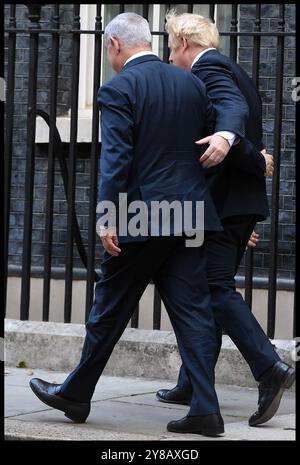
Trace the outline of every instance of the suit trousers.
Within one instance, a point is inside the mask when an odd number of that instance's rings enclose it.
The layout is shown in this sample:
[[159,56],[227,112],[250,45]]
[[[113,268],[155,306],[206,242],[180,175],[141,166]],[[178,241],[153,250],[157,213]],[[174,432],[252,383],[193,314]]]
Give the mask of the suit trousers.
[[106,251],[101,265],[102,275],[95,287],[95,299],[86,326],[86,335],[81,358],[79,364],[70,374],[61,386],[61,393],[68,398],[76,401],[87,402],[91,400],[95,387],[112,352],[115,345],[124,331],[148,283],[153,280],[167,309],[176,337],[181,357],[185,365],[188,377],[193,389],[193,393],[189,415],[203,415],[219,413],[219,405],[214,386],[214,364],[216,348],[215,324],[211,308],[211,300],[206,275],[205,247],[185,247],[185,236],[175,236],[171,237],[150,237],[146,241],[120,244],[121,252],[118,257],[112,257]]
[[[226,218],[222,220],[224,231],[210,232],[206,240],[207,274],[213,311],[216,322],[216,328],[217,348],[215,362],[217,362],[222,342],[222,328],[230,337],[245,359],[249,366],[255,379],[258,381],[264,372],[280,359],[269,339],[248,307],[240,293],[236,291],[235,282],[235,275],[256,222],[256,216],[250,215],[241,215]],[[183,363],[179,372],[178,384],[189,396],[192,387]]]

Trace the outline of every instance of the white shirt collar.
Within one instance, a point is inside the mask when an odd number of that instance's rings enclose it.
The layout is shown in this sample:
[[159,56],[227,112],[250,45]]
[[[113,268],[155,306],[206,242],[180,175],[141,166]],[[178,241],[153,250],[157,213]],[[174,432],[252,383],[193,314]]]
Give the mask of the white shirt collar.
[[216,48],[210,47],[212,48],[208,48],[200,52],[195,58],[192,63],[191,68],[192,68],[197,61],[202,57],[202,55],[211,50],[216,50]]
[[140,51],[142,52],[138,52],[129,57],[126,61],[123,66],[124,66],[129,62],[134,59],[140,57],[147,55],[155,55],[155,53],[151,51]]

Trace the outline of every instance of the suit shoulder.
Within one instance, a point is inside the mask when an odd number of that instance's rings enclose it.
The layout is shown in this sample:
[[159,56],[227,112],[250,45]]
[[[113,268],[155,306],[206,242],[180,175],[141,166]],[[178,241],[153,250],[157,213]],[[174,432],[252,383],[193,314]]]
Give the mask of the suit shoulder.
[[198,65],[199,63],[199,65],[203,63],[210,63],[223,62],[226,57],[216,50],[212,50],[205,53],[204,53],[196,63]]
[[210,65],[213,66],[218,66],[231,72],[233,71],[233,60],[219,52],[215,53],[208,53],[204,54],[202,58],[197,62],[195,67],[198,68],[204,68]]
[[122,90],[123,86],[127,83],[132,79],[132,73],[126,73],[128,72],[124,73],[120,73],[116,74],[113,78],[104,84],[103,85],[101,88],[105,88],[103,89],[109,88],[118,90]]
[[119,73],[110,80],[101,86],[98,92],[98,101],[102,97],[108,95],[119,95],[125,97],[131,93],[133,85],[133,80],[129,73]]
[[205,87],[201,78],[193,74],[190,70],[186,70],[181,68],[177,66],[171,65],[164,63],[164,64],[167,68],[169,72],[175,75],[180,79],[184,80],[185,81],[190,81],[196,83],[197,86],[203,87],[204,90],[206,88]]
[[244,78],[248,80],[252,83],[252,81],[244,69],[233,59],[219,52],[215,53],[208,53],[203,56],[203,61],[202,59],[198,62],[200,66],[203,65],[203,68],[208,65],[216,65],[220,67],[224,70],[229,71],[235,78],[239,74],[243,75]]

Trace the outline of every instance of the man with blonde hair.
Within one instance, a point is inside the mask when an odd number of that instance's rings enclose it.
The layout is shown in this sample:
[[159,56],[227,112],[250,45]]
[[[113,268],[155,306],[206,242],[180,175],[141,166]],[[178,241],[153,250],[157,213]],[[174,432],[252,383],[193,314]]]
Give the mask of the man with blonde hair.
[[[263,221],[269,214],[266,192],[265,174],[272,174],[273,164],[271,155],[259,153],[265,149],[262,142],[262,112],[261,99],[255,86],[244,70],[233,60],[218,52],[219,34],[215,25],[208,19],[198,15],[188,14],[177,15],[173,11],[167,15],[166,27],[169,34],[170,62],[192,72],[204,82],[216,112],[215,134],[195,142],[199,144],[208,143],[209,147],[200,159],[202,166],[209,168],[215,166],[222,159],[223,163],[219,164],[216,171],[206,170],[211,183],[211,192],[223,225],[224,231],[215,231],[208,236],[206,244],[207,258],[207,274],[212,300],[212,305],[216,322],[218,346],[215,362],[217,361],[222,342],[222,328],[226,331],[243,355],[259,385],[259,409],[249,418],[249,425],[254,426],[264,423],[274,416],[279,406],[284,389],[291,386],[295,378],[295,370],[281,360],[268,338],[241,296],[236,290],[234,278],[249,238],[257,221]],[[165,402],[188,404],[192,390],[190,374],[183,362],[176,387],[171,390],[162,389],[157,392],[158,400]],[[220,129],[226,133],[216,134]]]
[[179,47],[184,36],[190,44],[199,45],[206,48],[211,48],[209,47],[218,48],[219,46],[219,32],[215,24],[207,18],[199,15],[188,13],[177,15],[175,10],[171,10],[166,16],[166,24],[168,32],[172,34],[172,42],[175,47]]
[[[216,118],[215,134],[208,139],[209,143],[209,147],[204,154],[202,162],[204,167],[211,167],[223,161],[230,149],[236,136],[244,137],[244,121],[248,114],[248,107],[245,100],[237,88],[232,85],[232,79],[227,70],[224,70],[224,78],[221,83],[220,90],[224,91],[219,104],[215,97],[214,104],[221,111],[217,111]],[[170,61],[187,70],[191,70],[191,64],[195,56],[201,51],[215,49],[219,46],[219,34],[215,25],[202,16],[187,13],[178,16],[172,9],[166,17],[166,27],[169,34],[169,42],[171,52]],[[226,119],[230,112],[230,121]],[[230,130],[233,126],[235,134]],[[182,45],[185,47],[182,54]]]

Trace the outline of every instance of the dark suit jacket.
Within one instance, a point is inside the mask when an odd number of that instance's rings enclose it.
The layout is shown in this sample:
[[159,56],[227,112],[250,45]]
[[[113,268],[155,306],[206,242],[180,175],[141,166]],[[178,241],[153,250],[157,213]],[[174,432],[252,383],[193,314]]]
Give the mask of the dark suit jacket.
[[[212,105],[207,97],[204,84],[191,73],[164,63],[155,55],[148,55],[131,60],[112,80],[101,87],[98,96],[101,112],[101,138],[102,144],[100,166],[101,177],[98,200],[109,200],[118,205],[118,193],[128,193],[128,203],[137,200],[144,200],[149,207],[151,201],[176,200],[182,203],[186,200],[192,201],[195,208],[195,201],[205,200],[205,230],[223,230],[207,187],[204,170],[199,162],[199,148],[194,142],[204,136],[204,131],[214,126],[214,113]],[[144,240],[142,237],[119,236],[121,241]]]
[[[211,192],[219,214],[221,218],[238,215],[257,215],[259,221],[264,220],[269,214],[264,173],[265,169],[265,160],[259,152],[263,147],[262,138],[262,110],[261,99],[255,86],[245,71],[233,60],[215,50],[211,50],[205,53],[192,67],[192,72],[205,83],[209,97],[212,101],[216,111],[216,131],[223,130],[229,130],[241,137],[245,135],[246,139],[241,139],[239,143],[232,148],[222,164],[214,169],[207,170],[207,177],[211,183]],[[243,96],[249,111],[241,103]]]

